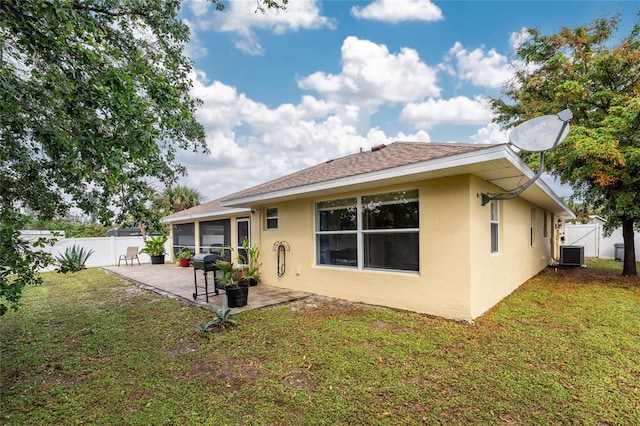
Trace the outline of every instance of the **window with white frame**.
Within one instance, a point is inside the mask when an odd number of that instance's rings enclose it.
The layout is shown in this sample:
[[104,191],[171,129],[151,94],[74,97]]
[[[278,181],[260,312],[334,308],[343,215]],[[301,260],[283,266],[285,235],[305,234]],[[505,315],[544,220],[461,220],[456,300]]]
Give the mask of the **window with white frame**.
[[536,220],[536,210],[533,208],[531,208],[530,213],[530,247],[534,247],[535,222]]
[[357,267],[357,239],[358,235],[357,226],[357,198],[346,198],[320,202],[316,203],[316,241],[317,263],[323,265],[333,265]]
[[243,245],[245,241],[250,245],[250,218],[246,217],[236,219],[237,241],[237,245],[236,249],[237,257],[237,261],[239,265],[248,265],[248,254]]
[[492,200],[490,203],[490,215],[491,237],[491,253],[497,253],[499,250],[499,204],[497,200]]
[[327,265],[346,266],[361,269],[375,269],[413,271],[419,271],[419,213],[418,190],[408,190],[319,202],[316,205],[316,241],[317,261],[318,265]]
[[266,211],[265,227],[268,230],[278,229],[278,209],[276,208],[267,208]]

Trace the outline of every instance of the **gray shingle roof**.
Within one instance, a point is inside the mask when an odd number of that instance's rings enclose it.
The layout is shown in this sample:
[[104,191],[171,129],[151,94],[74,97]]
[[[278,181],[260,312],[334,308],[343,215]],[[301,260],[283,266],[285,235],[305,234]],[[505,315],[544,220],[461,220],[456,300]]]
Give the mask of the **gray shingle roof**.
[[205,215],[210,213],[221,212],[227,210],[231,210],[234,208],[225,207],[221,206],[220,199],[209,201],[185,210],[170,215],[163,218],[162,222],[170,222],[180,220],[181,218],[185,218],[194,216]]
[[481,150],[496,145],[486,144],[451,143],[409,142],[395,142],[386,146],[382,145],[369,151],[365,151],[328,161],[252,187],[223,197],[222,202],[312,184],[398,167],[449,156]]

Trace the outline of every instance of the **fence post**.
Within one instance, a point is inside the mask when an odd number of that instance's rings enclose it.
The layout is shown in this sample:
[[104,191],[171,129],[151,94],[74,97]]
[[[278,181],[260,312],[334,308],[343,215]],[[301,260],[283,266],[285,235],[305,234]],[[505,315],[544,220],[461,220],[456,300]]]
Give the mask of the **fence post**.
[[111,235],[110,238],[110,248],[112,265],[116,265],[115,258],[116,260],[116,247],[115,236]]

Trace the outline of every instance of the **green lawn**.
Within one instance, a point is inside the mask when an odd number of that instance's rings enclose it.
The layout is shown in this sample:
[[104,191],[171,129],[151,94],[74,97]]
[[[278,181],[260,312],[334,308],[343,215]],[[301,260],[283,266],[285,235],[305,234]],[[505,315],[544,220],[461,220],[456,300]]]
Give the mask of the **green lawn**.
[[44,286],[27,288],[22,309],[0,317],[1,354],[0,367],[0,423],[9,425],[44,424],[131,424],[150,425],[227,424],[340,425],[365,424],[553,424],[640,425],[640,280],[619,277],[620,262],[586,268],[547,269],[470,326],[417,314],[316,298],[275,308],[246,312],[235,316],[240,325],[226,331],[201,335],[197,326],[211,317],[208,312],[150,293],[94,268],[71,275],[46,274]]

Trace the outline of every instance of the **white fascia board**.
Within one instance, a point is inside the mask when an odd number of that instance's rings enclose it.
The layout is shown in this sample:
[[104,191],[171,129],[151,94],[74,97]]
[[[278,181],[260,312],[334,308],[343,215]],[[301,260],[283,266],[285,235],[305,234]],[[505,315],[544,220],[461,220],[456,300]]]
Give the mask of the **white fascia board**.
[[[572,219],[576,218],[576,217],[572,210],[564,204],[564,203],[546,183],[539,177],[533,185],[537,186],[548,196],[566,212],[567,216]],[[528,178],[530,179],[536,175],[519,156],[516,152],[509,148],[505,152],[509,153],[507,159],[524,174]]]
[[263,202],[276,198],[302,196],[307,193],[329,190],[364,183],[400,177],[408,175],[428,172],[493,160],[506,158],[506,152],[513,152],[504,144],[499,144],[484,150],[454,155],[402,166],[395,167],[367,173],[296,187],[235,199],[231,199],[221,202],[221,206],[247,205]]
[[208,218],[224,217],[242,214],[246,214],[250,213],[250,209],[246,208],[234,208],[220,211],[199,213],[191,215],[187,215],[174,218],[165,218],[161,219],[160,223],[173,223],[199,219]]
[[[410,175],[436,171],[486,162],[505,159],[530,180],[535,174],[508,144],[498,144],[483,150],[459,154],[392,168],[317,183],[234,199],[221,202],[222,206],[247,205],[264,202],[276,198],[300,197],[308,193],[323,191],[365,183],[385,180]],[[543,180],[539,179],[534,184],[538,187],[567,213],[568,217],[575,218],[574,214]]]

